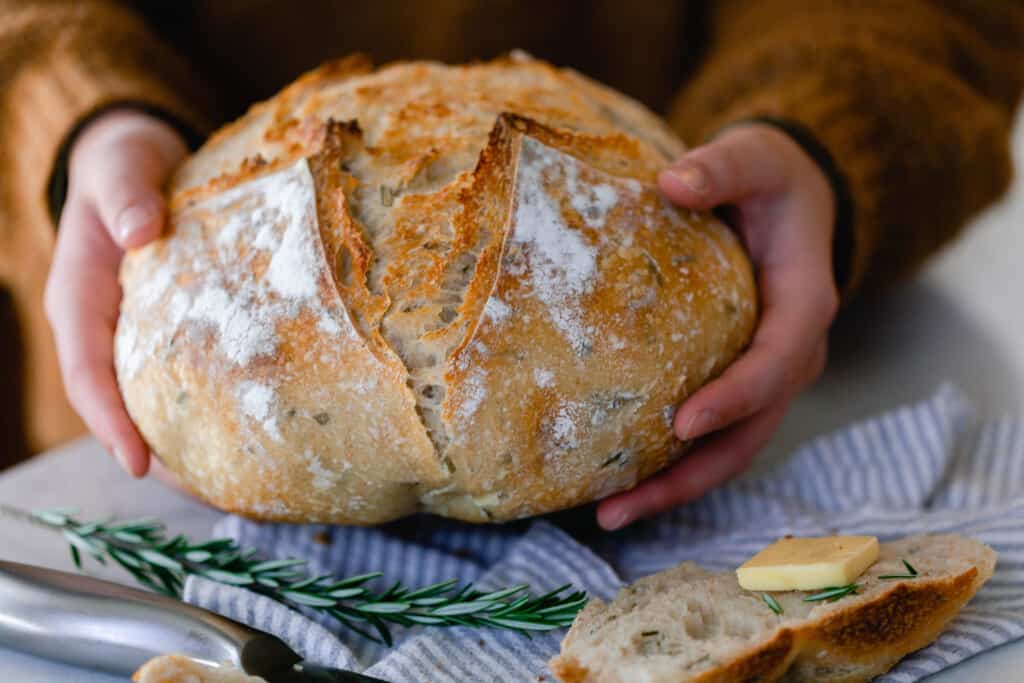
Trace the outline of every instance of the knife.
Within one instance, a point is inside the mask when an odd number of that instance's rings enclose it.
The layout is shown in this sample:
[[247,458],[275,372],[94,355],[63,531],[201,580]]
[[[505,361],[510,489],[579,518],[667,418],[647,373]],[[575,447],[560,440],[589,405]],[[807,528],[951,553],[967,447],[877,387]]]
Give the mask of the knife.
[[49,659],[120,675],[130,675],[151,658],[165,654],[181,654],[212,666],[228,663],[272,683],[387,683],[361,674],[307,663],[277,637],[183,602],[160,595],[84,576],[25,564],[0,560],[0,645]]

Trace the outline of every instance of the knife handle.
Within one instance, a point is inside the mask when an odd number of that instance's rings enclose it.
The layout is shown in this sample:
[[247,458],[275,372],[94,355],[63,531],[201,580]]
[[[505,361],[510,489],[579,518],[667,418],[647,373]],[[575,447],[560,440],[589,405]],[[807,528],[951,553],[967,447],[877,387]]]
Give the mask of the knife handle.
[[209,664],[231,663],[251,672],[270,659],[279,664],[283,661],[299,661],[299,657],[277,638],[207,611],[167,597],[88,577],[9,561],[0,561],[0,645],[82,667],[103,670],[119,675],[129,675],[150,658],[166,653],[179,653]]

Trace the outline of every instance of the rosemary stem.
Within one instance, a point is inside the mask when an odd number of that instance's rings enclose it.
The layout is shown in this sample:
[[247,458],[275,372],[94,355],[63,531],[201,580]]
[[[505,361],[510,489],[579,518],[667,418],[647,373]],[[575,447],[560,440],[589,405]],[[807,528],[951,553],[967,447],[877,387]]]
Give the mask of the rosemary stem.
[[53,530],[52,526],[40,520],[32,514],[19,508],[0,502],[0,517],[7,517],[20,522],[30,524],[44,529]]
[[[246,589],[292,607],[323,612],[358,634],[391,645],[392,639],[387,624],[409,626],[496,628],[521,632],[544,631],[569,626],[588,600],[586,594],[567,585],[539,596],[532,595],[525,584],[483,592],[468,584],[460,586],[453,580],[411,589],[398,582],[380,594],[365,587],[379,572],[339,580],[328,575],[312,576],[307,573],[307,562],[300,559],[263,561],[255,551],[240,548],[232,538],[194,543],[182,535],[167,537],[165,525],[156,520],[80,522],[67,509],[30,513],[0,502],[0,515],[64,533],[69,542],[73,562],[81,569],[84,554],[102,563],[111,558],[141,583],[153,589],[180,598],[185,579],[190,575]],[[365,622],[371,626],[376,636],[352,623]]]

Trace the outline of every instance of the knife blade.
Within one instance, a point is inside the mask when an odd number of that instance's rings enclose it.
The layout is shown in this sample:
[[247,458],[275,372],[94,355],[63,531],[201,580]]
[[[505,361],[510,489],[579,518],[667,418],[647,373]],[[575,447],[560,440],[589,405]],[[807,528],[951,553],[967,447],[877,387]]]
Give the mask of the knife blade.
[[379,679],[354,672],[309,664],[277,637],[183,602],[160,595],[85,576],[0,559],[0,644],[6,647],[85,668],[102,670],[118,675],[130,675],[152,657],[175,652],[212,666],[228,663],[272,683],[387,683]]

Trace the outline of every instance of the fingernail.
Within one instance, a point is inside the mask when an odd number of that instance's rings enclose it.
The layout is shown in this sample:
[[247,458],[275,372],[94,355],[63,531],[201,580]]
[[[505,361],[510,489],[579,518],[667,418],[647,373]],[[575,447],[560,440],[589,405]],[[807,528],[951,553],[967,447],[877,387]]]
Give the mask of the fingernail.
[[617,530],[627,525],[631,521],[628,513],[623,510],[611,515],[605,520],[601,524],[605,530],[612,531]]
[[680,438],[684,440],[691,440],[704,435],[712,431],[717,427],[718,415],[714,410],[706,409],[701,411],[691,418],[680,435]]
[[150,207],[143,205],[134,205],[123,210],[118,216],[116,229],[120,240],[125,241],[134,233],[150,224],[156,217],[155,211]]
[[687,163],[680,166],[668,168],[669,174],[691,190],[698,193],[704,193],[708,187],[708,180],[707,175],[701,167],[692,163]]

